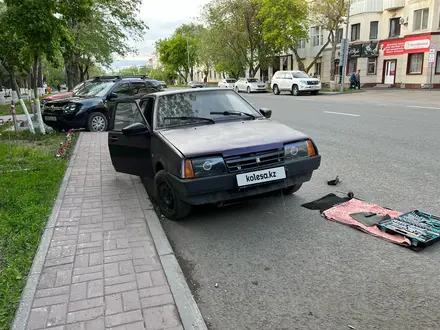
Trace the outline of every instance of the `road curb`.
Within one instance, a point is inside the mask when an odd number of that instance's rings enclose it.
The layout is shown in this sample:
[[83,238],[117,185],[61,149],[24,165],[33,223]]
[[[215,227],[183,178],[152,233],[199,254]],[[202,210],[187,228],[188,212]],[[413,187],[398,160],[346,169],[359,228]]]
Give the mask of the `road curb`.
[[62,202],[67,189],[67,185],[71,175],[72,169],[83,134],[84,133],[80,133],[67,168],[63,177],[60,188],[52,208],[52,211],[45,228],[41,239],[28,276],[26,285],[22,293],[20,303],[15,315],[11,328],[11,330],[24,330],[26,327],[30,312],[32,307],[32,303],[43,267],[53,234],[55,225],[60,211]]
[[164,231],[157,215],[151,203],[148,195],[142,183],[135,183],[135,188],[139,196],[145,217],[163,268],[172,292],[183,326],[185,330],[208,330],[202,315],[189,287],[169,241]]

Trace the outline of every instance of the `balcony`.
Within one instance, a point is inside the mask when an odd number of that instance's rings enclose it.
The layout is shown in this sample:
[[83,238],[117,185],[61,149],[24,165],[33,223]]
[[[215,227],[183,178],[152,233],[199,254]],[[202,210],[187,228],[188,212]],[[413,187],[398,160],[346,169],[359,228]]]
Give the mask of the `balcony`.
[[383,10],[391,10],[405,7],[405,0],[383,0]]
[[382,12],[383,10],[383,1],[385,0],[352,0],[351,9],[350,7],[351,15],[354,15],[368,13]]

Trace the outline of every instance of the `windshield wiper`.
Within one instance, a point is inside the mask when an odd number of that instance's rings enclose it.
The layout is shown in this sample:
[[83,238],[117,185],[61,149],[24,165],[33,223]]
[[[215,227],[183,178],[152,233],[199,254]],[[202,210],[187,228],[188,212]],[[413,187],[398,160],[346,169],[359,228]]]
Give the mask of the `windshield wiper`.
[[222,112],[210,112],[211,115],[216,115],[233,116],[238,116],[245,115],[253,119],[255,119],[255,116],[249,113],[237,111],[226,111]]
[[203,120],[209,122],[213,124],[215,124],[215,121],[213,119],[209,118],[193,116],[177,116],[173,117],[164,117],[163,119],[167,120],[172,119],[189,120]]

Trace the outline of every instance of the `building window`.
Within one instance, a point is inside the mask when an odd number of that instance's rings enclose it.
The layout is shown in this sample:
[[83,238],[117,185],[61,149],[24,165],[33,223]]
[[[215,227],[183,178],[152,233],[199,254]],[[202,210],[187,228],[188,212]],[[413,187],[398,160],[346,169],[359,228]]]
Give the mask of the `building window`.
[[347,75],[351,75],[353,72],[357,71],[357,58],[352,58],[348,59],[347,71]]
[[376,73],[377,58],[375,57],[370,57],[372,58],[368,58],[367,67],[367,74],[370,75],[375,75]]
[[315,63],[315,67],[314,74],[318,74],[316,75],[321,76],[321,73],[322,63],[317,63],[319,62]]
[[355,41],[360,39],[360,23],[356,24],[351,25],[351,41]]
[[438,74],[440,74],[440,50],[438,53],[437,51],[436,67],[435,73]]
[[342,29],[337,29],[336,32],[335,40],[337,44],[340,44],[342,42],[344,30],[341,28]]
[[312,26],[311,36],[312,42],[312,46],[314,47],[323,45],[323,30],[321,27],[317,26],[313,27]]
[[300,42],[300,49],[302,49],[306,48],[306,40],[305,39],[301,39]]
[[378,21],[374,21],[370,22],[370,40],[373,40],[378,39]]
[[426,9],[422,9],[414,11],[413,30],[413,31],[424,30],[428,28],[429,8],[424,8]]
[[400,17],[398,18],[394,18],[390,19],[389,37],[399,37],[400,35],[401,30]]
[[408,59],[407,74],[422,74],[423,70],[423,63],[424,53],[413,53],[415,54],[410,54],[408,55]]

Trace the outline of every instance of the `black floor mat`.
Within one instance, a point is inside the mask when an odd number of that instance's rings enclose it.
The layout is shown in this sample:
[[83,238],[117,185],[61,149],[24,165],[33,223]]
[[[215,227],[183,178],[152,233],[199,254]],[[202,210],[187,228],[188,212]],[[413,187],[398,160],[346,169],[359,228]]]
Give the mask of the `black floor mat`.
[[344,203],[350,200],[352,198],[346,197],[340,197],[332,193],[331,193],[317,200],[308,203],[302,204],[302,206],[310,210],[319,210],[320,212],[321,213],[330,208],[338,204]]
[[365,215],[369,213],[362,212],[360,213],[356,213],[350,214],[351,217],[362,224],[368,227],[370,227],[374,225],[376,225],[381,221],[392,218],[388,215],[383,216],[381,215],[375,215],[366,217]]

